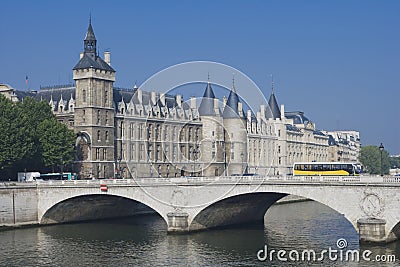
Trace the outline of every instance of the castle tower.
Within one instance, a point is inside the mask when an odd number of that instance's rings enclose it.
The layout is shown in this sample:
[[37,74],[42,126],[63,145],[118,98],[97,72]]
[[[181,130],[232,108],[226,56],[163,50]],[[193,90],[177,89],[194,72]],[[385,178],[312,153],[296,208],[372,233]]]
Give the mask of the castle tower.
[[203,97],[198,110],[202,121],[202,139],[200,147],[201,153],[200,161],[206,164],[202,174],[205,176],[220,176],[226,174],[225,153],[224,132],[223,123],[218,100],[215,96],[211,86],[210,81],[208,81]]
[[234,80],[233,81],[232,87],[223,112],[223,121],[225,132],[225,142],[226,146],[225,149],[227,164],[227,175],[238,174],[243,174],[246,169],[246,164],[248,156],[247,153],[247,139],[246,120],[243,115],[242,107],[235,89]]
[[81,177],[110,178],[114,176],[115,162],[114,153],[114,120],[113,97],[113,83],[115,80],[115,70],[98,55],[96,49],[97,42],[90,20],[84,43],[84,50],[79,61],[73,69],[73,78],[76,83],[76,98],[74,118],[77,135],[76,147],[77,151],[75,166]]
[[272,170],[271,174],[278,175],[287,174],[286,163],[286,149],[287,151],[286,144],[286,124],[285,120],[284,109],[280,110],[279,106],[274,93],[274,83],[273,80],[271,85],[272,89],[270,97],[268,102],[268,106],[266,112],[266,118],[272,123],[275,134],[277,139],[274,146],[273,156],[273,160],[271,162],[272,166]]

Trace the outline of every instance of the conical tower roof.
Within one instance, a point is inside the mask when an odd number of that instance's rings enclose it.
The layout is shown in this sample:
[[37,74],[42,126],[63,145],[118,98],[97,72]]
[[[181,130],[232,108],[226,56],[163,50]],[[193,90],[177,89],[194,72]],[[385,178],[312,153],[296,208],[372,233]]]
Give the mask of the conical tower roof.
[[266,115],[267,119],[271,118],[274,119],[281,118],[281,114],[280,109],[273,91],[272,90],[268,103],[268,107],[266,111]]
[[275,96],[274,91],[274,83],[272,74],[271,73],[272,83],[271,82],[272,91],[268,102],[268,106],[266,109],[266,117],[267,119],[271,118],[274,119],[281,118],[281,114],[280,109]]
[[204,93],[203,97],[198,110],[201,117],[202,116],[212,116],[216,115],[215,113],[214,106],[214,102],[215,96],[210,83],[208,80],[207,86]]
[[229,95],[228,99],[223,112],[223,118],[238,118],[240,117],[238,108],[239,98],[237,94],[235,89],[234,82],[233,83],[232,88]]
[[84,40],[87,41],[91,41],[96,40],[96,38],[91,24],[91,20],[90,18],[88,29]]

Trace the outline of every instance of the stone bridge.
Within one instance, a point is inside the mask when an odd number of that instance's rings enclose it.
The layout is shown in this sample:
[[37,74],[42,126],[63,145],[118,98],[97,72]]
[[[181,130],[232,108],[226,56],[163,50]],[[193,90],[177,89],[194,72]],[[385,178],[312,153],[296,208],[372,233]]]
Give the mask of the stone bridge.
[[164,219],[168,227],[168,232],[184,232],[256,222],[263,224],[264,216],[269,207],[284,196],[295,195],[319,202],[342,214],[354,227],[360,235],[360,241],[379,242],[389,242],[400,238],[400,177],[361,176],[351,177],[334,177],[314,176],[310,177],[284,176],[230,176],[226,177],[148,178],[132,180],[89,180],[67,181],[47,181],[32,183],[24,183],[0,187],[0,213],[0,224],[7,225],[30,223],[48,224],[87,220],[134,214],[140,211],[153,210]]

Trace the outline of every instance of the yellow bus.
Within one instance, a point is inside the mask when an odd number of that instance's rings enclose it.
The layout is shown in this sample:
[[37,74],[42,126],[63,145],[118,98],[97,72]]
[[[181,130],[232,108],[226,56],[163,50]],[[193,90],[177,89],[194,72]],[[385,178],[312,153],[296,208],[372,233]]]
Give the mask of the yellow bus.
[[326,176],[350,176],[359,175],[361,170],[360,166],[356,163],[334,162],[301,162],[297,163],[294,163],[293,168],[293,176],[311,176],[315,175]]

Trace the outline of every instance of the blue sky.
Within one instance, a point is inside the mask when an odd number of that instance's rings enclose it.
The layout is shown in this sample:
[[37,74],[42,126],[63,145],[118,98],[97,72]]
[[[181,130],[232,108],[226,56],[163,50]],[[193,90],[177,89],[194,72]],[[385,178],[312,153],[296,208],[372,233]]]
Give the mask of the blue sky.
[[[400,1],[195,1],[2,1],[0,20],[0,83],[7,83],[18,89],[26,89],[25,74],[29,76],[29,89],[37,89],[41,86],[67,83],[72,81],[72,68],[78,62],[88,24],[90,12],[100,52],[110,48],[112,65],[117,71],[116,87],[132,87],[135,81],[140,84],[157,72],[167,67],[184,62],[198,60],[215,61],[234,67],[249,76],[268,97],[271,91],[271,72],[274,76],[275,91],[279,104],[284,104],[286,111],[301,110],[321,129],[330,130],[343,129],[360,131],[363,145],[378,145],[382,142],[390,154],[400,154],[399,130],[400,76]],[[205,88],[199,86],[200,95]]]

